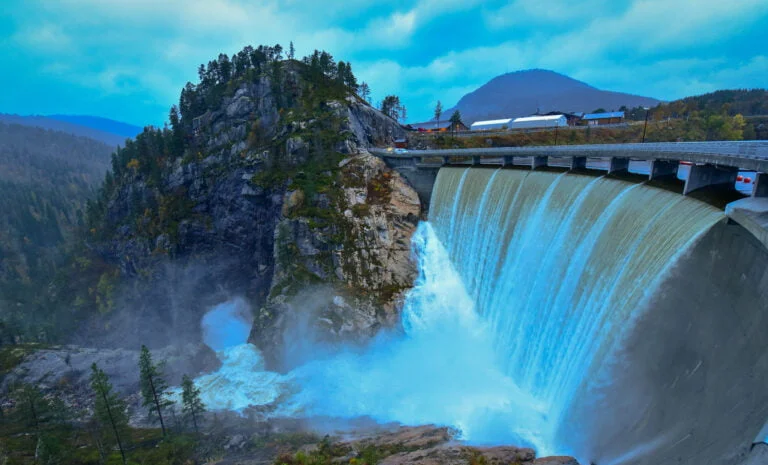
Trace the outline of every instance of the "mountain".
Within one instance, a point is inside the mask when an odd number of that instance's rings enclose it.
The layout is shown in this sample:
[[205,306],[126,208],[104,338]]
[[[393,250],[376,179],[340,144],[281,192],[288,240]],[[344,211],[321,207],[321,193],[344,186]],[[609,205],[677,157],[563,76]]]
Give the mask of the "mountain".
[[112,147],[124,146],[126,138],[133,137],[142,131],[142,128],[124,123],[99,117],[85,116],[51,115],[52,116],[30,115],[0,114],[0,123],[13,124],[43,128],[62,132],[77,136],[87,137],[104,143]]
[[459,110],[466,125],[481,120],[526,116],[539,112],[544,113],[552,111],[575,112],[591,112],[600,108],[607,110],[617,110],[621,107],[656,106],[660,101],[656,99],[617,92],[601,90],[582,82],[549,70],[533,69],[504,74],[493,79],[476,90],[462,97],[454,108],[448,109],[443,113],[447,119],[454,110]]
[[132,138],[142,132],[143,128],[138,126],[106,118],[86,115],[60,115],[48,115],[47,117],[53,119],[86,127],[105,132],[122,136],[125,138]]
[[[416,276],[408,245],[421,212],[418,194],[380,159],[367,153],[366,147],[389,145],[406,132],[395,120],[375,109],[350,91],[351,69],[322,51],[300,60],[283,60],[275,47],[244,48],[231,61],[223,54],[201,73],[201,82],[183,87],[178,105],[170,113],[168,128],[147,127],[114,155],[99,193],[87,204],[83,227],[65,269],[49,288],[52,303],[43,326],[56,329],[57,333],[25,330],[24,338],[132,346],[139,341],[152,347],[170,343],[199,342],[201,317],[210,307],[237,295],[259,312],[251,334],[270,364],[277,364],[283,356],[282,336],[288,327],[305,325],[310,337],[322,340],[365,339],[382,327],[395,325],[401,296]],[[4,337],[15,341],[20,331],[13,329]],[[18,313],[32,312],[22,301]]]

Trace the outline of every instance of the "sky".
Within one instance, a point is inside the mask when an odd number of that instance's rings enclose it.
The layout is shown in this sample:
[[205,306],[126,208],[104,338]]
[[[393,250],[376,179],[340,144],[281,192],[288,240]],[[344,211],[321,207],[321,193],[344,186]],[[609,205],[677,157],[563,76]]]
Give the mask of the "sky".
[[768,0],[510,0],[171,0],[3,0],[0,15],[0,113],[35,114],[89,114],[141,125],[162,125],[185,82],[197,80],[197,66],[224,52],[231,55],[247,45],[294,43],[299,56],[320,48],[329,51],[335,58],[351,62],[358,79],[370,83],[374,103],[389,94],[397,94],[408,109],[410,123],[428,119],[438,99],[448,109],[461,97],[499,74],[535,67],[554,70],[601,88],[669,100],[725,88],[768,87]]

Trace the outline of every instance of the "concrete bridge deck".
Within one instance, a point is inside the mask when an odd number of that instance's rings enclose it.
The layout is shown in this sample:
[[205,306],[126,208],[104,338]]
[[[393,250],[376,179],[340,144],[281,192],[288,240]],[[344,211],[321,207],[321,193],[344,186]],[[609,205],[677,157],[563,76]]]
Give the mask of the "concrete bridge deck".
[[[519,147],[498,147],[463,149],[417,150],[400,152],[389,149],[370,149],[371,153],[383,158],[391,167],[401,170],[433,170],[445,165],[495,165],[500,166],[525,165],[535,169],[546,166],[555,166],[573,169],[583,169],[587,167],[587,159],[599,159],[604,161],[599,169],[605,169],[609,174],[629,170],[629,161],[645,161],[650,163],[649,180],[676,175],[681,161],[691,163],[691,168],[686,178],[683,194],[714,185],[733,185],[740,169],[756,172],[752,195],[756,197],[768,197],[768,157],[768,141],[715,141],[709,142],[646,143]],[[431,191],[430,175],[409,175],[404,173],[420,192]]]
[[445,165],[458,158],[469,157],[475,162],[497,160],[496,164],[505,164],[505,157],[509,163],[509,157],[552,157],[575,158],[609,158],[643,160],[686,161],[697,164],[709,164],[718,166],[733,167],[760,172],[768,172],[768,141],[716,141],[708,142],[639,143],[518,147],[498,147],[463,149],[417,150],[398,153],[384,149],[370,149],[371,153],[384,158],[405,160],[409,159],[422,161],[426,158],[440,158]]
[[591,160],[590,169],[605,170],[609,174],[629,171],[629,161],[641,161],[649,163],[648,180],[677,176],[680,162],[687,162],[691,164],[682,193],[686,195],[694,191],[711,186],[719,186],[729,189],[734,189],[739,170],[756,172],[751,194],[753,201],[737,201],[727,207],[725,212],[731,220],[743,225],[768,248],[768,163],[768,141],[718,141],[711,142],[652,143],[519,147],[427,150],[411,150],[399,153],[391,149],[370,149],[371,153],[384,159],[387,164],[398,171],[412,184],[425,204],[429,204],[433,185],[440,167],[445,165],[484,166],[526,166],[533,170],[547,166],[575,169],[587,169],[587,159]]

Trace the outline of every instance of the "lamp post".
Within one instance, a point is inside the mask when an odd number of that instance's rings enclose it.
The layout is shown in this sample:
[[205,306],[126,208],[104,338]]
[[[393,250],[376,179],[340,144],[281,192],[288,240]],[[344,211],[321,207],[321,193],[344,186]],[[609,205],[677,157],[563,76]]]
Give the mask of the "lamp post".
[[643,143],[645,142],[647,126],[650,110],[650,108],[648,107],[644,107],[644,108],[646,111],[644,127],[643,131],[642,142]]

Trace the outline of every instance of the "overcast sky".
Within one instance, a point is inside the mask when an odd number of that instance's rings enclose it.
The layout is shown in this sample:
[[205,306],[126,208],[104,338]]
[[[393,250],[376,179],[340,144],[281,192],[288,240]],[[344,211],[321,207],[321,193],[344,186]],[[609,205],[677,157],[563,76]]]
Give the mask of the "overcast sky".
[[172,103],[177,102],[180,89],[188,81],[196,81],[196,67],[223,52],[231,54],[248,45],[294,42],[299,56],[316,48],[328,50],[337,59],[351,61],[358,78],[369,83],[376,101],[390,93],[398,94],[409,109],[409,121],[428,119],[438,98],[447,109],[463,95],[502,73],[531,68],[552,69],[603,89],[635,93],[667,100],[724,88],[768,87],[768,0],[513,0],[423,0],[410,2],[395,0],[3,0],[0,15],[0,112],[26,114],[85,114],[101,116],[136,124],[162,124]]

